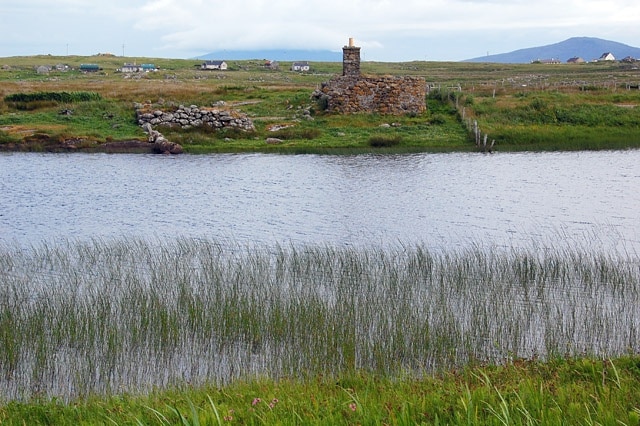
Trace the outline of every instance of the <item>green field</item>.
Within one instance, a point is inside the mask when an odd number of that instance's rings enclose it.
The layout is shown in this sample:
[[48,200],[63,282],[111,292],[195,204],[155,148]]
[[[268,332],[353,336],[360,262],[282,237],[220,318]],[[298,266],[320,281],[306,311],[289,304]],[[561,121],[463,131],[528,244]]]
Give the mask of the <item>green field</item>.
[[[134,104],[148,102],[161,109],[180,104],[206,106],[222,102],[228,107],[248,114],[255,124],[256,132],[231,132],[196,129],[162,131],[169,140],[179,143],[190,153],[247,151],[345,153],[377,150],[399,152],[422,151],[470,151],[478,149],[474,128],[497,150],[558,150],[635,148],[640,146],[640,73],[633,64],[609,63],[545,65],[541,64],[515,65],[435,62],[384,63],[362,62],[362,73],[369,75],[412,75],[424,77],[429,85],[426,112],[418,115],[384,116],[373,114],[336,115],[326,113],[309,96],[323,82],[342,72],[341,63],[314,63],[310,73],[289,72],[290,63],[282,63],[277,71],[265,68],[262,61],[230,61],[228,71],[201,71],[198,61],[142,58],[37,56],[0,58],[0,147],[33,150],[53,150],[66,140],[78,140],[87,147],[107,142],[146,139],[142,129],[135,124]],[[97,94],[99,98],[72,101],[68,99],[28,100],[30,94],[59,92]],[[124,62],[153,63],[159,68],[157,72],[130,74],[117,72]],[[70,70],[37,74],[37,65],[67,64]],[[81,73],[78,66],[84,63],[98,63],[102,70],[94,73]],[[280,138],[282,143],[275,145],[264,143],[268,137]],[[273,126],[287,127],[277,132],[270,131]],[[379,141],[394,141],[387,146]]]

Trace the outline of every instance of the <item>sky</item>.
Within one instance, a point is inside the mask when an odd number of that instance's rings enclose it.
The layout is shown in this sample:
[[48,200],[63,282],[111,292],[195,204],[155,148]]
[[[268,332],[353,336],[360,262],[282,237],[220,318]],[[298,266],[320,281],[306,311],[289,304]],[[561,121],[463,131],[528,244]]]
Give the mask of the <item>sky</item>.
[[0,57],[50,54],[55,56],[111,53],[119,56],[188,59],[214,52],[233,51],[238,50],[274,50],[300,49],[341,51],[351,37],[360,48],[362,60],[393,62],[418,60],[439,61],[456,61],[560,42],[571,37],[595,37],[640,47],[640,2],[636,0],[475,0],[105,0],[2,0],[0,4]]

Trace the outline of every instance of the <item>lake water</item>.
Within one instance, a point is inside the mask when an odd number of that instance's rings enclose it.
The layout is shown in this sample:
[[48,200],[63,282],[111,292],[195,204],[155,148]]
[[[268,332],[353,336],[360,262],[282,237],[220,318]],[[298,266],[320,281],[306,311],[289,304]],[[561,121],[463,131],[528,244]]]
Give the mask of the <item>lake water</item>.
[[244,154],[163,156],[159,155],[0,153],[0,244],[27,246],[66,239],[81,240],[139,237],[147,239],[173,239],[177,236],[226,240],[244,244],[303,243],[349,245],[422,243],[435,249],[459,248],[473,245],[541,247],[584,246],[594,249],[640,251],[640,150],[621,151],[553,153],[501,153],[485,155],[475,153],[341,156]]

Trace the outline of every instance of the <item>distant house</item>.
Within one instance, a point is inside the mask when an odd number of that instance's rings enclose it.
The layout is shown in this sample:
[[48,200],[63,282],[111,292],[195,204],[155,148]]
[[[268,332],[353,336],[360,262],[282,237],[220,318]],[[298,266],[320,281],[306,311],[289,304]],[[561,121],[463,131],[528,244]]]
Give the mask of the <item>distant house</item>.
[[85,72],[98,72],[100,69],[99,65],[95,64],[81,64],[80,67],[80,71]]
[[225,61],[217,60],[208,60],[201,64],[201,69],[206,70],[225,70],[229,67]]
[[121,72],[126,73],[133,73],[144,72],[157,71],[157,69],[154,64],[144,64],[140,65],[128,63],[125,63],[120,69]]
[[265,68],[277,70],[279,67],[279,65],[277,61],[273,60],[266,60],[264,64],[264,66]]
[[602,54],[602,56],[597,60],[600,61],[615,61],[615,58],[613,54],[609,52],[606,52]]
[[553,58],[550,58],[546,59],[539,59],[535,61],[533,61],[533,63],[550,64],[560,64],[561,62],[560,60]]
[[294,71],[305,72],[310,70],[310,67],[308,62],[304,61],[305,62],[294,62],[291,67],[291,70]]
[[631,56],[628,56],[624,58],[620,61],[627,63],[631,63],[636,62],[636,60],[635,58]]
[[137,65],[136,64],[126,63],[121,67],[120,71],[124,73],[129,73],[138,72],[139,69]]
[[586,62],[583,58],[579,57],[573,57],[569,59],[568,58],[567,63],[574,64],[584,63]]

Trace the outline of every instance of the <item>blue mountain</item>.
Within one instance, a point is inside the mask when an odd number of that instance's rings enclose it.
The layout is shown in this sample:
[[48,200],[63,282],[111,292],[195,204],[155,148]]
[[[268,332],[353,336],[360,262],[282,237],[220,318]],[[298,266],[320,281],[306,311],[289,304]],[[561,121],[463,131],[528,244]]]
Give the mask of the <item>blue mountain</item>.
[[599,58],[605,53],[610,52],[619,60],[627,57],[640,58],[640,48],[632,47],[621,43],[597,38],[587,37],[573,37],[561,42],[544,46],[521,49],[507,53],[491,55],[469,59],[462,62],[483,62],[506,63],[529,63],[536,60],[555,59],[564,62],[573,57],[579,57],[589,62]]
[[201,56],[196,57],[196,59],[209,60],[222,60],[226,61],[233,60],[263,60],[288,61],[341,62],[342,60],[342,52],[336,52],[328,50],[306,50],[284,49],[273,49],[271,50],[225,50],[212,52]]

